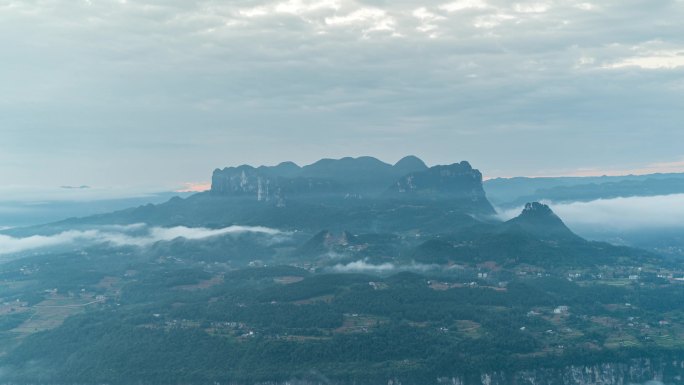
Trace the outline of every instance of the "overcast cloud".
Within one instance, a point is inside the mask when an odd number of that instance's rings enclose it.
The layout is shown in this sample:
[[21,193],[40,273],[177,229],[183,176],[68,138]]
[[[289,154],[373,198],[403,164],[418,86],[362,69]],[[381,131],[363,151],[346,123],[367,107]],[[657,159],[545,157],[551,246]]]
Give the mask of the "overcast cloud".
[[639,169],[652,164],[679,164],[684,172],[684,129],[684,0],[528,1],[478,0],[433,1],[335,0],[216,1],[96,0],[0,0],[0,176],[5,186],[80,186],[137,188],[174,188],[188,182],[206,182],[215,167],[245,163],[270,164],[288,159],[307,164],[321,157],[370,154],[390,162],[412,152],[432,164],[469,160],[487,176],[571,174],[583,170]]

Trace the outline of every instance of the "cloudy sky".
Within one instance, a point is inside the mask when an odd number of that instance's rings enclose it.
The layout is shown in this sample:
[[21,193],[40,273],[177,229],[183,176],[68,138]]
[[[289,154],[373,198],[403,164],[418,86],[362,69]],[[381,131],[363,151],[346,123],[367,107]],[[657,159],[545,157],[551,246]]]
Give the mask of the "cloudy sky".
[[208,181],[213,168],[244,163],[271,164],[290,159],[305,165],[322,157],[373,155],[391,163],[407,153],[419,155],[430,164],[469,160],[487,176],[588,174],[684,170],[684,0],[568,0],[560,1],[444,0],[440,1],[388,0],[276,0],[272,1],[108,0],[0,0],[0,176],[4,187],[80,185],[125,188],[177,188],[185,183]]

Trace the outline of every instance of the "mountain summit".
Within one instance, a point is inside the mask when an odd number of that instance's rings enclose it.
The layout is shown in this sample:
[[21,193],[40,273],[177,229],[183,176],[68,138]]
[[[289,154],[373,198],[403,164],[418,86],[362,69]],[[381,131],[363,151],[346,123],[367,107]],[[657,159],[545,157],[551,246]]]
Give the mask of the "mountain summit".
[[393,167],[397,172],[403,175],[413,172],[428,170],[428,166],[419,158],[413,155],[409,155],[399,160]]
[[552,220],[560,219],[552,210],[548,205],[538,202],[529,202],[531,203],[526,203],[524,208],[519,217],[520,218],[525,218],[529,220],[539,219]]
[[552,210],[548,205],[538,202],[526,203],[520,215],[506,222],[507,226],[512,229],[519,229],[532,234],[542,239],[571,239],[578,238]]
[[381,193],[392,183],[408,173],[422,171],[428,168],[424,162],[415,156],[407,156],[394,165],[389,164],[368,156],[355,158],[349,157],[338,159],[322,159],[312,164],[300,167],[291,162],[285,162],[273,167],[261,166],[257,168],[247,165],[214,170],[212,178],[212,193],[226,195],[252,196],[262,200],[269,200],[287,195],[291,197],[295,195],[319,193],[349,195],[372,195]]
[[482,175],[479,170],[474,169],[466,160],[455,164],[434,166],[426,170],[409,173],[397,181],[386,191],[386,196],[403,200],[419,201],[423,200],[444,201],[463,206],[477,207],[480,213],[494,214],[494,210],[487,200],[482,183]]

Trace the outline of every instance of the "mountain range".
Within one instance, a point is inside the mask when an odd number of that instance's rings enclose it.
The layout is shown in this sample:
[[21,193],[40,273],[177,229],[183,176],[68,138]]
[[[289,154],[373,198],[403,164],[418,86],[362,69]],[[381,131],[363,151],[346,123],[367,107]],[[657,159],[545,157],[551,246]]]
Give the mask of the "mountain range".
[[273,385],[374,384],[443,385],[641,383],[655,377],[675,381],[684,375],[683,287],[678,282],[682,264],[647,251],[586,240],[575,234],[547,205],[528,201],[517,216],[504,222],[497,216],[483,188],[482,174],[467,162],[428,167],[417,157],[406,157],[392,166],[370,157],[324,160],[302,167],[288,161],[273,167],[240,166],[214,170],[211,191],[114,212],[0,232],[0,241],[19,249],[29,243],[38,247],[4,255],[0,264],[0,382],[16,384],[54,383],[59,384],[198,384]]
[[534,178],[524,177],[488,179],[485,183],[485,188],[491,201],[499,207],[508,208],[517,207],[531,201],[550,201],[555,203],[576,202],[585,202],[600,199],[609,199],[623,197],[642,197],[677,194],[684,194],[684,173],[662,173],[658,174],[614,176],[588,177],[540,177]]
[[[66,226],[93,224],[127,224],[140,222],[165,226],[178,225],[219,227],[237,224],[267,226],[281,229],[316,232],[322,229],[362,232],[401,232],[412,231],[434,233],[447,231],[483,222],[496,221],[495,211],[487,199],[482,184],[482,174],[467,162],[428,167],[418,158],[409,155],[392,166],[371,157],[345,158],[337,160],[325,159],[304,167],[288,162],[271,167],[254,167],[246,165],[214,170],[211,190],[184,198],[174,198],[163,204],[142,206],[106,214],[70,219],[60,224]],[[13,230],[18,235],[23,230]]]
[[[586,266],[612,262],[623,257],[649,259],[655,256],[645,251],[585,240],[573,233],[548,206],[537,202],[528,202],[517,217],[504,222],[498,218],[484,191],[481,172],[464,161],[448,165],[427,166],[415,156],[408,156],[393,165],[369,157],[333,159],[325,159],[303,167],[288,161],[272,167],[254,167],[247,165],[214,170],[211,190],[182,199],[174,198],[163,204],[142,206],[108,214],[72,219],[47,227],[51,229],[93,225],[145,223],[158,226],[181,226],[220,228],[233,225],[262,226],[297,232],[302,242],[296,249],[287,253],[292,260],[311,260],[323,264],[350,262],[365,258],[380,263],[397,261],[442,264],[492,261],[510,266],[522,263],[549,266],[561,264]],[[196,253],[196,247],[182,243],[174,246],[175,250]],[[258,247],[262,260],[278,253]],[[244,245],[230,246],[235,250],[246,250]],[[215,249],[209,254],[220,255],[220,249]]]

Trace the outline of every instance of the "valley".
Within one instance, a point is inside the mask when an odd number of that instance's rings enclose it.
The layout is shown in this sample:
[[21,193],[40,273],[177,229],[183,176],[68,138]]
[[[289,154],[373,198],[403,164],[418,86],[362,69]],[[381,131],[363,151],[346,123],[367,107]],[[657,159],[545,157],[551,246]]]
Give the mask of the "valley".
[[[347,185],[337,172],[319,173],[320,184],[299,181],[296,189],[288,178],[270,182],[238,169],[216,190],[169,202],[27,228],[5,230],[4,236],[26,249],[10,253],[0,267],[0,379],[6,383],[179,383],[278,384],[293,381],[305,384],[444,384],[506,384],[514,380],[521,384],[591,383],[601,376],[606,384],[639,383],[655,379],[668,383],[680,383],[684,370],[684,264],[679,260],[649,251],[585,240],[573,233],[547,205],[530,201],[515,218],[504,222],[496,219],[482,189],[481,173],[464,163],[410,172],[386,189],[369,182]],[[368,172],[366,160],[344,166],[353,176]],[[26,239],[38,239],[49,246],[28,248]],[[264,192],[263,184],[281,186],[281,193]]]

